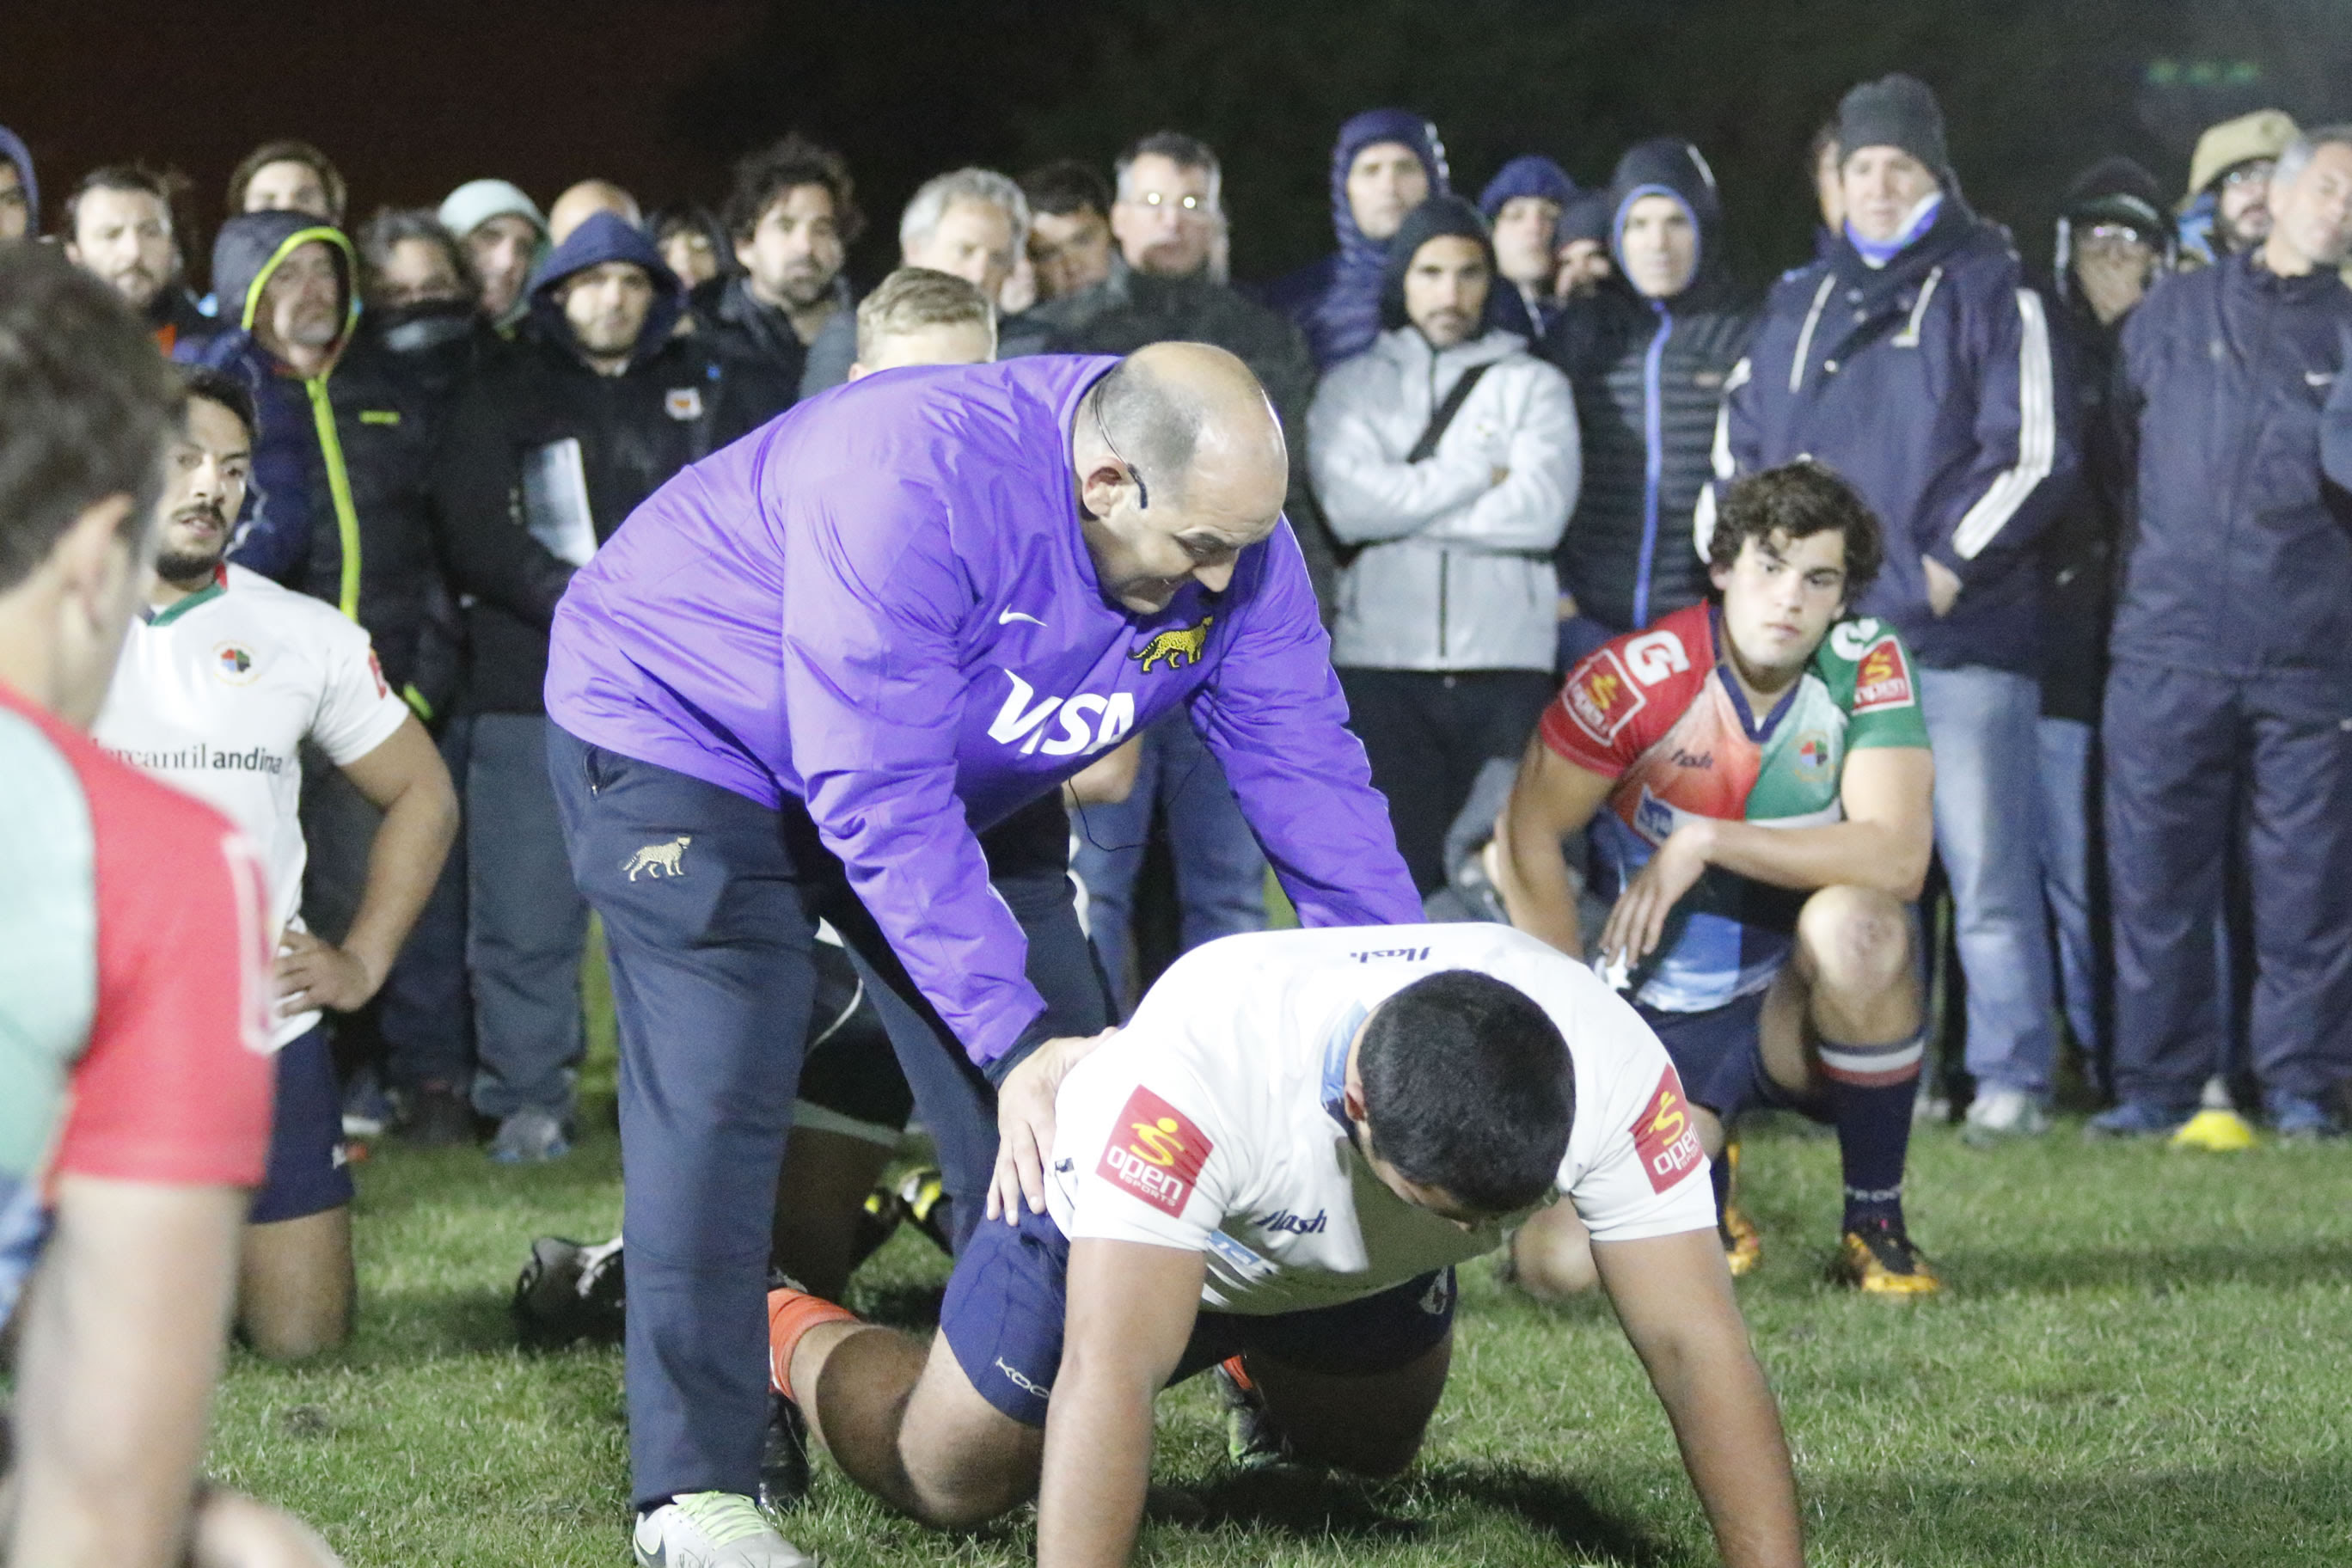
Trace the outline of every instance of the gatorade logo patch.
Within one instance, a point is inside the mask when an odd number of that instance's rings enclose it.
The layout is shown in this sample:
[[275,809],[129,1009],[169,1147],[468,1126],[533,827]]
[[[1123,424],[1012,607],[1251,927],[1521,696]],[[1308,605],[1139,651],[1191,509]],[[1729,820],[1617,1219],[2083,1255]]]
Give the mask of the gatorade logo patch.
[[1701,1164],[1704,1154],[1676,1073],[1670,1062],[1664,1069],[1654,1093],[1632,1128],[1637,1154],[1654,1193],[1663,1193]]
[[1562,698],[1571,717],[1594,741],[1609,743],[1646,704],[1646,695],[1636,687],[1614,649],[1604,648],[1589,659],[1567,687]]
[[1173,1216],[1181,1215],[1213,1144],[1190,1120],[1148,1089],[1138,1086],[1115,1121],[1097,1173]]
[[1873,644],[1858,663],[1853,711],[1857,714],[1913,704],[1915,697],[1906,662],[1895,637],[1890,634]]

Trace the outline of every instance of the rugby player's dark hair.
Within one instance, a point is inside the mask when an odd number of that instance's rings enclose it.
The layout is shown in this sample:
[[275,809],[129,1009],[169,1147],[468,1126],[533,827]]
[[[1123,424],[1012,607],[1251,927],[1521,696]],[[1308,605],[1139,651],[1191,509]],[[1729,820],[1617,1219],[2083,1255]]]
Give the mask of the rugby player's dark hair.
[[1371,1150],[1415,1184],[1439,1190],[1475,1214],[1496,1216],[1529,1207],[1553,1191],[1576,1111],[1573,1070],[1565,1039],[1545,1011],[1523,992],[1486,973],[1452,969],[1416,981],[1379,1005],[1364,1030],[1358,1058]]
[[257,436],[257,414],[254,396],[246,383],[229,372],[209,366],[183,364],[174,366],[188,400],[201,399],[220,405],[236,416],[245,428],[249,441]]
[[771,205],[795,188],[808,184],[824,187],[833,200],[835,229],[844,246],[855,243],[864,229],[864,217],[855,200],[855,184],[843,155],[794,132],[774,144],[747,155],[733,167],[731,189],[721,216],[727,234],[733,241],[750,241]]
[[117,495],[132,498],[120,531],[135,539],[147,528],[162,485],[162,447],[181,416],[184,394],[147,327],[112,289],[68,263],[49,246],[0,246],[0,592],[15,586],[37,569],[83,511]]
[[[1877,517],[1857,490],[1828,467],[1807,458],[1736,479],[1723,496],[1706,552],[1710,567],[1727,569],[1737,561],[1747,540],[1764,542],[1780,533],[1797,541],[1832,529],[1843,534],[1846,605],[1853,605],[1867,591],[1883,566],[1883,532]],[[1720,589],[1710,589],[1710,596],[1720,600]]]

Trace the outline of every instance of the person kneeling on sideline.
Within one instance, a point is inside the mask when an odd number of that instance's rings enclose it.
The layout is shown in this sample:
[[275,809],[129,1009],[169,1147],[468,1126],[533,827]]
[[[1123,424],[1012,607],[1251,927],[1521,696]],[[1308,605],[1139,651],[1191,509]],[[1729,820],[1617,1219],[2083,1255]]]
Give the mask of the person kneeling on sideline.
[[[1586,952],[1561,842],[1591,827],[1599,891],[1616,901],[1596,944],[1597,963],[1659,1034],[1691,1094],[1698,1132],[1716,1160],[1723,1237],[1735,1274],[1755,1267],[1761,1242],[1730,1200],[1738,1146],[1726,1158],[1725,1130],[1750,1105],[1792,1110],[1836,1128],[1846,1197],[1835,1279],[1874,1295],[1930,1295],[1939,1282],[1907,1237],[1900,1194],[1924,1036],[1908,901],[1917,899],[1931,849],[1934,767],[1908,651],[1891,625],[1845,617],[1882,561],[1879,523],[1861,497],[1826,468],[1803,459],[1738,480],[1727,493],[1707,551],[1715,599],[1608,642],[1577,667],[1530,742],[1496,834],[1496,877],[1514,924],[1574,956]],[[1534,1221],[1513,1242],[1517,1279],[1538,1294],[1557,1295],[1591,1281],[1575,1216],[1559,1209]]]
[[1380,1477],[1402,1471],[1418,1452],[1450,1364],[1454,1265],[1497,1247],[1510,1227],[1564,1194],[1591,1235],[1600,1276],[1670,1418],[1725,1561],[1738,1568],[1801,1561],[1793,1479],[1775,1404],[1753,1354],[1715,1235],[1706,1165],[1667,1055],[1636,1015],[1588,970],[1531,937],[1496,925],[1294,930],[1229,937],[1185,955],[1151,989],[1129,1026],[1066,1054],[1045,1167],[1001,1157],[985,1223],[958,1261],[930,1346],[792,1289],[771,1293],[771,1373],[852,1480],[934,1527],[971,1527],[1037,1495],[1042,1568],[1126,1562],[1144,1510],[1156,1392],[1214,1366],[1235,1414],[1236,1457],[1270,1454]]

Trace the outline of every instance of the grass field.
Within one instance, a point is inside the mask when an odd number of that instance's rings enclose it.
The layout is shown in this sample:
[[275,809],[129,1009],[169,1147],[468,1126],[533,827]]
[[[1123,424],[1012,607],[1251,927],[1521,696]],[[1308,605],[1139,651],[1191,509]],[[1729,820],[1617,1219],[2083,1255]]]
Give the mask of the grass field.
[[[2275,1147],[2223,1156],[2083,1145],[2070,1121],[2040,1145],[1979,1154],[1937,1128],[1914,1142],[1910,1213],[1949,1289],[1920,1306],[1857,1300],[1819,1283],[1837,1210],[1836,1156],[1831,1141],[1766,1132],[1752,1142],[1743,1180],[1769,1251],[1740,1293],[1794,1442],[1815,1563],[1826,1564],[2344,1564],[2352,1557],[2352,1148]],[[609,1235],[621,1203],[609,1085],[592,1083],[590,1130],[572,1158],[533,1171],[492,1167],[477,1152],[383,1149],[360,1169],[361,1324],[348,1351],[298,1371],[237,1359],[222,1394],[212,1469],[317,1521],[352,1564],[622,1564],[627,1509],[620,1356],[604,1349],[534,1357],[513,1348],[505,1298],[531,1237]],[[1604,1305],[1545,1309],[1497,1285],[1485,1260],[1465,1268],[1454,1379],[1420,1466],[1384,1489],[1227,1471],[1213,1404],[1199,1384],[1160,1402],[1160,1475],[1204,1505],[1202,1521],[1150,1527],[1144,1560],[1167,1564],[1704,1564],[1713,1552],[1660,1413]],[[1034,1547],[1025,1521],[965,1539],[929,1535],[888,1516],[824,1470],[787,1532],[831,1565],[1024,1563]],[[922,1326],[935,1310],[945,1261],[908,1231],[861,1274],[852,1305],[886,1319]]]

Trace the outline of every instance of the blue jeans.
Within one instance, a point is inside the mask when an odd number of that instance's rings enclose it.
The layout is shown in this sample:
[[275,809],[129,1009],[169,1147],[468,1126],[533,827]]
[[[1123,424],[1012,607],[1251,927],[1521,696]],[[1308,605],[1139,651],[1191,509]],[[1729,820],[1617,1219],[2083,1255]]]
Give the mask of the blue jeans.
[[1935,755],[1935,842],[1954,897],[1958,954],[1967,989],[1966,1068],[1981,1088],[1999,1087],[2046,1097],[2055,1057],[2052,963],[2044,924],[2039,846],[2039,685],[2032,677],[1984,667],[1920,670],[1921,705]]
[[1074,816],[1077,844],[1072,865],[1089,896],[1088,924],[1092,942],[1124,1013],[1132,1001],[1123,995],[1135,884],[1157,806],[1163,806],[1181,912],[1181,935],[1185,951],[1220,937],[1266,928],[1264,880],[1268,864],[1218,763],[1181,711],[1153,725],[1140,736],[1140,759],[1134,788],[1122,804],[1081,807]]
[[2104,1073],[2105,1062],[2099,953],[2093,910],[2091,836],[2093,816],[2091,771],[2095,727],[2084,721],[2044,717],[2038,723],[2041,795],[2040,847],[2042,890],[2054,933],[2060,993],[2064,1016],[2077,1043]]

